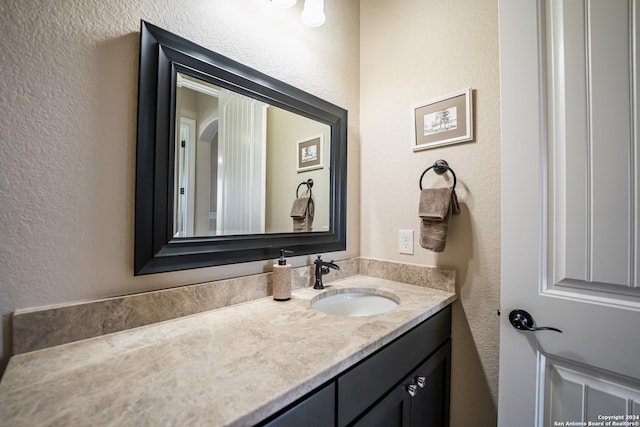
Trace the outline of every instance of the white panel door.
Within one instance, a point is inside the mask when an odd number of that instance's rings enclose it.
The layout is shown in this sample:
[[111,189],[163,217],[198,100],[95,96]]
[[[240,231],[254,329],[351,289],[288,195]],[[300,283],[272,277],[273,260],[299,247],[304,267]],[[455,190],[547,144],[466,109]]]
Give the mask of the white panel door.
[[[499,426],[640,425],[640,172],[640,148],[638,142],[640,83],[637,48],[640,17],[637,0],[499,0],[502,117],[502,249]],[[551,330],[529,331],[512,327],[509,314],[518,309],[531,313],[536,325],[558,328],[562,333]]]

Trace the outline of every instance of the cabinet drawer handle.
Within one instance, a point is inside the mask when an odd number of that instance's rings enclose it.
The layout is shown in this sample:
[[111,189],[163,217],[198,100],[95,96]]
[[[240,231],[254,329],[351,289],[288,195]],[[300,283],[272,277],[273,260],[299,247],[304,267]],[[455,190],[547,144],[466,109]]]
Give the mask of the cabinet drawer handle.
[[406,386],[406,389],[410,396],[413,397],[417,394],[418,389],[417,385],[414,384],[410,384]]
[[426,383],[426,378],[423,376],[419,376],[417,377],[416,378],[416,383],[420,388],[424,388],[424,387]]

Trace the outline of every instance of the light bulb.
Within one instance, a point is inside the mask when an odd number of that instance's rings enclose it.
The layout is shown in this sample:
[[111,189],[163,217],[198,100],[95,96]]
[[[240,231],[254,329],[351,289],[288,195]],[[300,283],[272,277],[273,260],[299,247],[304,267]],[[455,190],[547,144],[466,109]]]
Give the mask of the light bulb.
[[304,23],[309,26],[313,27],[317,27],[322,25],[325,23],[326,17],[324,13],[324,0],[305,0],[304,8],[301,14],[301,18]]
[[279,7],[284,8],[288,8],[293,6],[296,4],[297,0],[271,0],[273,4]]

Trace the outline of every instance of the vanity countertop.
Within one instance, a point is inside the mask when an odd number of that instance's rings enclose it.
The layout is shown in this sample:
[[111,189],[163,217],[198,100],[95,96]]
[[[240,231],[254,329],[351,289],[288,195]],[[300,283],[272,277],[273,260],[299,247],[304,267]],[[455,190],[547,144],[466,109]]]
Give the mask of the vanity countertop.
[[310,300],[320,292],[309,288],[294,291],[290,301],[280,302],[265,298],[138,328],[14,356],[10,361],[0,385],[0,420],[10,426],[54,425],[148,425],[182,426],[187,425],[244,426],[253,425],[297,400],[456,300],[454,293],[360,275],[332,282],[325,288],[374,288],[393,293],[400,298],[400,305],[387,313],[363,317],[349,317],[329,315],[310,308]]

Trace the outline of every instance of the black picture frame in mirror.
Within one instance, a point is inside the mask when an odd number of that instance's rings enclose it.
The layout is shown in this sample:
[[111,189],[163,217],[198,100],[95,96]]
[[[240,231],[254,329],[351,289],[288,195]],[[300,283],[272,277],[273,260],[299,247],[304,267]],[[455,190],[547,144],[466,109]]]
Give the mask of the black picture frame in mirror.
[[[141,21],[140,46],[136,175],[134,275],[140,275],[278,258],[280,248],[292,250],[299,255],[346,250],[347,114],[346,110],[144,21]],[[177,238],[173,234],[173,215],[176,82],[177,72],[183,73],[329,125],[331,129],[330,172],[330,213],[329,230],[309,233],[284,233]]]

